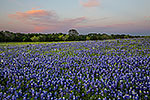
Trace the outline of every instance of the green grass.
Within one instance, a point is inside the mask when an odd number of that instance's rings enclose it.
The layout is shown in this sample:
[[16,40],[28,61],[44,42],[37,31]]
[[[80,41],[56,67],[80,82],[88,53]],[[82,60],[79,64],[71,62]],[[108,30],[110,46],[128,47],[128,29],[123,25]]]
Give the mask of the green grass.
[[[56,43],[63,43],[76,42],[86,42],[84,41],[59,41],[55,42],[0,42],[0,46],[14,45],[21,45],[34,44],[43,44]],[[106,42],[117,41],[115,39],[109,40],[111,39],[107,40],[98,40],[94,42],[103,41],[101,42],[108,41]]]
[[14,45],[21,45],[34,44],[43,44],[56,43],[64,43],[68,42],[66,43],[73,42],[80,42],[78,41],[60,41],[56,42],[0,42],[0,46]]

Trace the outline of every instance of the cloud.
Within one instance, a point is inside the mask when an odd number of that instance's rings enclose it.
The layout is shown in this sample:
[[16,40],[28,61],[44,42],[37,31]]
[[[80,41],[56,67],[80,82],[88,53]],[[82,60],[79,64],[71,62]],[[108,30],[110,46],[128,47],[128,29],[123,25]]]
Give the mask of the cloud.
[[34,27],[33,31],[37,32],[41,31],[39,32],[45,32],[52,31],[54,32],[63,31],[61,30],[65,31],[69,29],[70,28],[74,27],[78,24],[83,22],[87,19],[86,17],[70,18],[71,19],[67,18],[62,20],[61,19],[55,12],[55,11],[40,10],[36,10],[32,9],[32,10],[24,12],[17,12],[14,14],[7,15],[11,18],[14,19],[15,19],[23,23],[28,25],[32,25]]
[[[134,32],[132,33],[141,32],[145,32],[145,33],[150,31],[148,26],[150,26],[150,24],[147,20],[146,22],[142,21],[136,22],[128,21],[122,22],[124,21],[119,22],[113,21],[112,17],[102,17],[98,19],[90,19],[86,17],[83,16],[75,18],[66,18],[64,19],[60,18],[56,12],[51,10],[50,11],[44,10],[37,10],[33,9],[28,11],[22,12],[17,12],[13,14],[10,14],[9,17],[14,20],[13,21],[15,25],[8,27],[12,27],[13,30],[20,30],[26,32],[44,32],[42,33],[49,32],[66,32],[68,29],[73,28],[77,28],[80,32],[84,33],[93,32]],[[149,19],[149,16],[146,16],[144,17]],[[16,20],[20,22],[18,24],[16,21]],[[12,24],[7,24],[10,25]],[[21,25],[20,23],[21,21]],[[18,28],[19,26],[19,29]]]
[[114,23],[103,25],[104,24],[99,24],[95,25],[97,24],[90,26],[92,25],[80,25],[77,27],[76,27],[80,32],[85,33],[89,33],[93,32],[92,33],[94,32],[99,33],[103,32],[110,33],[129,33],[135,35],[139,35],[137,34],[142,35],[142,34],[144,35],[148,35],[150,31],[149,27],[150,25],[150,23],[146,23],[143,21],[137,21],[139,22],[135,21],[126,21],[128,22],[124,22],[116,23],[114,21]]
[[21,12],[17,12],[14,14],[10,14],[9,17],[12,18],[22,21],[27,22],[41,20],[39,21],[43,20],[42,21],[46,19],[47,20],[56,20],[57,16],[55,12],[51,11],[39,10],[29,10],[31,11]]
[[146,18],[150,18],[150,16],[143,16]]
[[86,2],[84,2],[80,0],[80,4],[84,7],[96,7],[100,5],[100,2],[97,0],[89,0]]
[[[117,24],[117,23],[108,24],[104,25],[103,23],[101,24],[102,23],[90,25],[78,25],[76,28],[80,31],[84,33],[96,32],[100,33],[99,32],[101,33],[102,32],[110,33],[114,32],[118,33],[116,32],[123,33],[136,32],[137,28],[138,27],[138,28],[142,26],[137,26],[135,25],[138,23],[132,22],[124,22],[120,23]],[[139,28],[138,30],[141,32]]]
[[150,16],[144,16],[145,22],[150,22]]

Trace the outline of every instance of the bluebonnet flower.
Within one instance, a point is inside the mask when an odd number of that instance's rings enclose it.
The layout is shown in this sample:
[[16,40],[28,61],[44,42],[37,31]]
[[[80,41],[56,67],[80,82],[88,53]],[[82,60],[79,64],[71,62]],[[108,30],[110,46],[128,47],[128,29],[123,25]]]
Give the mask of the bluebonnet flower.
[[[129,39],[127,40],[117,40],[120,42],[113,41],[109,42],[103,41],[94,42],[96,41],[84,42],[58,43],[44,44],[32,45],[28,47],[24,46],[13,46],[0,49],[0,66],[2,66],[0,69],[0,74],[2,77],[0,82],[4,82],[0,86],[0,99],[13,98],[25,99],[23,100],[31,99],[68,99],[79,99],[87,97],[88,98],[99,98],[99,94],[101,96],[100,99],[108,99],[112,98],[117,99],[128,99],[128,98],[137,100],[150,98],[149,95],[150,87],[149,89],[150,71],[149,64],[150,59],[149,55],[149,40],[137,39]],[[143,43],[139,48],[139,44]],[[6,48],[9,50],[6,53]],[[10,92],[13,95],[9,95]]]

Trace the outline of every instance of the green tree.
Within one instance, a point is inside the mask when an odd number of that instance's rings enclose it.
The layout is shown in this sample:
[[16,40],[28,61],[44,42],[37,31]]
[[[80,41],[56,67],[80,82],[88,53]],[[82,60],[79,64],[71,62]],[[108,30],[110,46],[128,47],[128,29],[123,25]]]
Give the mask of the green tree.
[[63,35],[60,35],[58,37],[61,41],[63,37]]
[[41,42],[45,42],[46,40],[46,36],[44,35],[39,35],[41,36],[37,36],[39,37],[39,41]]
[[62,40],[66,41],[69,37],[69,35],[65,34],[62,38]]
[[90,40],[98,40],[98,34],[96,33],[91,33],[87,35],[90,37]]
[[31,40],[34,42],[39,42],[40,37],[38,36],[33,36],[32,38],[31,36]]
[[90,40],[90,37],[88,36],[86,36],[86,40]]
[[78,36],[80,34],[76,31],[78,30],[72,29],[68,31],[69,36]]

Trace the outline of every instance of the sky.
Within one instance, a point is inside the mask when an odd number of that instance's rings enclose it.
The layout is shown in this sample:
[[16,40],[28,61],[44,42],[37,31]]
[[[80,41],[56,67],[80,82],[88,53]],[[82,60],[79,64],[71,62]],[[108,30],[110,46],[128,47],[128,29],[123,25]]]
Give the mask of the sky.
[[150,0],[0,0],[0,31],[5,30],[6,30],[14,32],[33,33],[47,33],[60,32],[67,33],[69,29],[73,28],[78,30],[80,34],[97,33],[121,34],[125,34],[124,33],[132,35],[150,35]]

